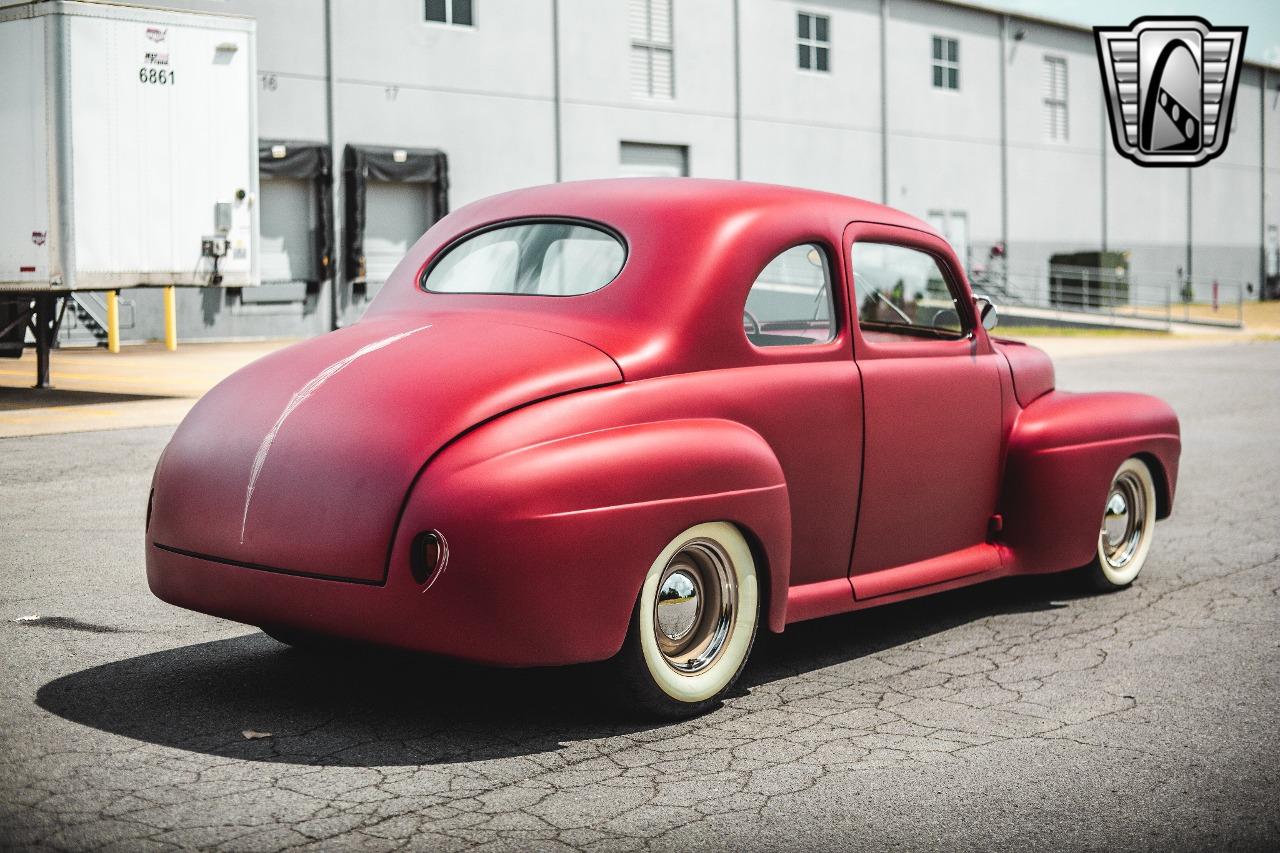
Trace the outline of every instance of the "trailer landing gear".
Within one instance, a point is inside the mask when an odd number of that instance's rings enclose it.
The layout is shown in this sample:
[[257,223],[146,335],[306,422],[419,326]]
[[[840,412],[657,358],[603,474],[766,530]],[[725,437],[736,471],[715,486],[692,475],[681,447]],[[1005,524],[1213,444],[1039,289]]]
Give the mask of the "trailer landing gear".
[[35,389],[51,389],[50,373],[51,355],[66,307],[66,297],[53,293],[24,294],[18,293],[0,299],[0,354],[15,358],[21,356],[27,331],[31,332],[34,338],[37,357],[37,367]]

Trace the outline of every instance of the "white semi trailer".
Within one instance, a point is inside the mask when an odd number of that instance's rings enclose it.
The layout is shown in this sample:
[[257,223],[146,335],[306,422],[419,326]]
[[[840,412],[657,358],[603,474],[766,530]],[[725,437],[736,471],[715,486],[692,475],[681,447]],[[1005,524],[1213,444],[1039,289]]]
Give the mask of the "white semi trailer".
[[0,2],[0,266],[0,334],[11,355],[31,329],[41,356],[39,384],[48,384],[48,348],[56,331],[58,301],[78,291],[110,291],[139,286],[252,286],[258,284],[258,174],[254,25],[252,19],[94,2]]

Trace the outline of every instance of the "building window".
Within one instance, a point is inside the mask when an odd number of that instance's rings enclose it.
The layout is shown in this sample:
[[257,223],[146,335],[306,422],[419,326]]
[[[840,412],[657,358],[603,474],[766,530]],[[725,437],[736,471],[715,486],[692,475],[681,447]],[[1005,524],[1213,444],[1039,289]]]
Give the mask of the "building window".
[[1044,105],[1045,111],[1045,129],[1047,137],[1052,140],[1067,140],[1069,131],[1067,91],[1067,63],[1064,57],[1045,56],[1043,70]]
[[829,17],[805,13],[798,13],[798,68],[825,72],[829,71],[830,30]]
[[425,0],[425,17],[426,21],[465,26],[474,26],[474,19],[473,0]]
[[970,266],[969,257],[969,238],[968,217],[966,212],[960,211],[930,210],[927,215],[927,222],[943,236],[952,247],[963,267],[967,270]]
[[638,97],[670,99],[674,96],[672,2],[668,0],[630,0],[631,66],[633,94]]
[[620,166],[619,175],[623,177],[687,177],[689,173],[689,152],[687,146],[624,141],[620,142]]
[[933,87],[951,90],[959,90],[959,80],[958,39],[935,36],[932,39],[932,63]]

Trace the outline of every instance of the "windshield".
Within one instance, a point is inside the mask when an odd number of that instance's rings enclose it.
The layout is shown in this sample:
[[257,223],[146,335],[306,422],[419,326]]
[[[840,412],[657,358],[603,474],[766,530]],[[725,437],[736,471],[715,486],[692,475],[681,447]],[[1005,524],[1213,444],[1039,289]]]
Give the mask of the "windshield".
[[543,221],[517,224],[486,230],[455,245],[427,271],[421,283],[425,290],[437,293],[472,293],[551,296],[575,296],[598,290],[613,280],[622,268],[627,253],[620,239],[604,230],[576,223]]

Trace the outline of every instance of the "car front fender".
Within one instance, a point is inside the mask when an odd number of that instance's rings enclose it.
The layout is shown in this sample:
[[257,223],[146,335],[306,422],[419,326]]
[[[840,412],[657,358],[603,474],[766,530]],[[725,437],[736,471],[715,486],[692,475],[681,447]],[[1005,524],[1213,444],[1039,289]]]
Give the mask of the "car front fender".
[[1020,412],[1010,435],[1001,504],[1005,530],[1001,538],[1013,571],[1050,572],[1086,564],[1095,553],[1103,507],[1112,477],[1125,458],[1141,457],[1152,469],[1157,488],[1157,517],[1164,518],[1171,512],[1181,447],[1179,422],[1172,408],[1158,398],[1132,393],[1098,393],[1080,394],[1050,391]]

